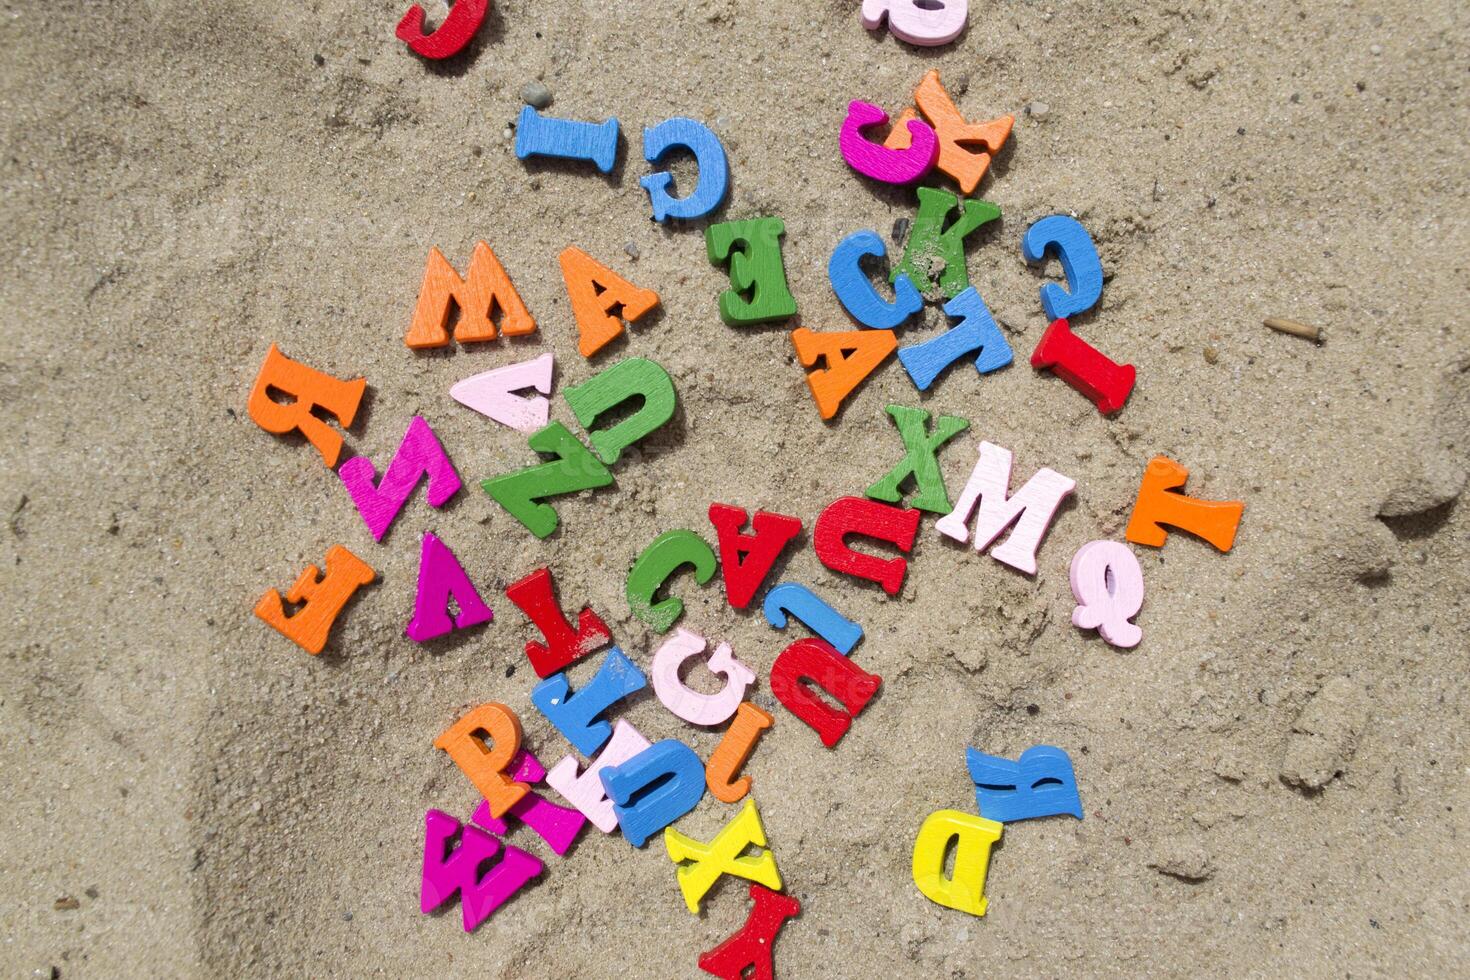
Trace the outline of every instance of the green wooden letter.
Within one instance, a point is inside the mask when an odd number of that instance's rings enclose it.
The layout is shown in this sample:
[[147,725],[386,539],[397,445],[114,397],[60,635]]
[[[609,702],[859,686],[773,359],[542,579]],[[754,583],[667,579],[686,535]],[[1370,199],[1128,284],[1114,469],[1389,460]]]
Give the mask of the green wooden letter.
[[1000,217],[1001,211],[997,205],[981,200],[964,199],[962,215],[946,229],[944,221],[960,203],[960,199],[950,192],[931,187],[917,187],[919,206],[902,260],[891,272],[890,281],[896,281],[898,276],[906,274],[915,285],[927,284],[931,287],[937,277],[939,287],[946,297],[953,298],[969,286],[964,250],[964,239],[983,225]]
[[655,539],[636,559],[628,576],[626,589],[630,611],[657,633],[666,632],[682,614],[684,605],[680,598],[673,596],[654,602],[654,595],[679,568],[686,565],[692,566],[696,583],[703,585],[710,581],[718,567],[716,555],[710,545],[693,531],[680,529],[666,532]]
[[706,230],[707,255],[712,263],[720,266],[728,261],[732,286],[719,296],[719,312],[726,325],[741,326],[785,319],[796,314],[797,307],[786,283],[780,240],[784,230],[784,222],[775,216],[710,225]]
[[896,504],[902,497],[900,488],[911,476],[917,493],[910,503],[915,508],[938,513],[949,513],[952,507],[936,457],[937,450],[948,441],[969,427],[969,421],[957,416],[942,415],[938,419],[932,434],[926,432],[930,413],[924,410],[889,404],[887,411],[897,426],[907,455],[885,476],[866,490],[867,497]]
[[[582,384],[566,388],[564,395],[578,422],[587,430],[593,448],[602,461],[610,465],[616,463],[622,451],[663,425],[673,416],[677,400],[675,390],[667,372],[655,362],[642,358],[629,358],[603,370]],[[593,431],[592,427],[599,416],[627,400],[639,396],[643,397],[643,404],[634,414],[606,430]]]
[[557,459],[483,481],[481,487],[510,514],[539,538],[545,538],[557,527],[559,519],[556,510],[548,504],[538,503],[541,499],[609,485],[614,481],[611,471],[601,462],[560,422],[553,422],[529,437],[529,446],[540,454],[555,455]]

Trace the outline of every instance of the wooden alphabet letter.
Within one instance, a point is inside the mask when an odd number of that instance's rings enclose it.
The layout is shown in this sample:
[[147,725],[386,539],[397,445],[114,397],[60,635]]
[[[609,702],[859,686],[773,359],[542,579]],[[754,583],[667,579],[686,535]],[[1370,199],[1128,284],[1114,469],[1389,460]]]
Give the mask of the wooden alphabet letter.
[[[405,631],[406,635],[417,643],[423,643],[458,629],[465,629],[490,621],[493,617],[492,611],[482,600],[472,581],[448,546],[431,533],[425,533],[422,545],[414,614]],[[451,596],[459,610],[452,621],[447,607]]]
[[544,870],[542,862],[531,854],[504,844],[504,855],[487,873],[484,866],[502,850],[502,844],[484,831],[470,825],[462,826],[456,818],[437,810],[428,810],[425,815],[426,829],[421,880],[421,912],[429,914],[460,894],[463,929],[469,933]]
[[750,791],[752,780],[748,774],[735,778],[744,766],[764,730],[775,722],[771,715],[748,701],[741,703],[732,722],[706,764],[706,781],[709,792],[724,803],[735,803]]
[[792,332],[791,338],[800,362],[804,367],[814,368],[819,359],[825,360],[825,368],[809,371],[805,377],[822,419],[831,419],[836,415],[843,402],[898,346],[892,330],[866,330],[818,333],[801,326]]
[[454,329],[454,338],[458,343],[481,342],[495,339],[498,333],[493,317],[499,310],[501,331],[509,337],[534,333],[536,324],[500,262],[486,242],[480,241],[475,245],[467,275],[462,278],[437,247],[431,247],[411,325],[404,342],[411,349],[441,348],[448,345],[450,316],[457,309],[459,317]]
[[892,149],[873,143],[862,135],[862,129],[887,124],[889,116],[880,106],[854,99],[849,105],[848,113],[839,133],[839,148],[848,165],[865,176],[888,184],[907,185],[919,180],[933,168],[939,153],[938,138],[930,125],[916,118],[909,118],[906,125],[910,136],[909,146],[904,149]]
[[380,480],[371,459],[362,456],[352,457],[343,462],[337,472],[375,541],[380,542],[419,482],[427,476],[427,501],[432,508],[442,507],[461,488],[461,481],[442,445],[428,423],[421,416],[413,416],[399,447]]
[[728,644],[720,643],[706,665],[710,672],[725,677],[725,687],[717,694],[707,695],[691,689],[680,678],[680,670],[685,662],[703,652],[707,646],[704,638],[680,628],[676,635],[663,643],[655,655],[652,671],[653,687],[661,702],[676,716],[693,724],[708,726],[720,724],[736,712],[748,687],[755,682],[755,674],[734,657]]
[[1008,497],[1012,459],[1011,451],[982,440],[978,461],[955,509],[936,523],[938,532],[963,543],[971,536],[968,521],[978,502],[973,541],[975,551],[982,551],[1013,523],[1016,527],[1004,543],[990,552],[992,557],[1027,574],[1036,573],[1036,552],[1057,508],[1075,486],[1075,481],[1049,468],[1038,470],[1015,495]]
[[506,594],[543,634],[546,642],[528,641],[525,647],[527,657],[538,676],[544,678],[562,670],[569,665],[611,643],[611,633],[601,618],[589,607],[583,607],[579,614],[578,626],[574,632],[558,604],[553,579],[548,569],[542,567],[506,588]]
[[542,499],[610,485],[614,479],[610,470],[599,460],[560,422],[553,422],[529,437],[529,447],[540,454],[557,457],[552,461],[530,466],[514,472],[482,481],[481,488],[538,538],[545,538],[553,532],[560,521],[557,511],[548,504],[540,503]]
[[274,588],[259,600],[254,610],[256,616],[313,655],[319,654],[325,646],[330,629],[346,604],[359,588],[372,582],[375,577],[374,570],[342,546],[332,546],[325,558],[326,574],[322,574],[315,565],[308,565],[286,593],[285,602],[306,604],[291,616],[286,615],[281,594]]
[[847,535],[859,535],[890,543],[906,554],[911,551],[921,517],[919,510],[902,508],[858,497],[843,497],[827,506],[817,520],[812,541],[819,561],[834,571],[879,583],[891,597],[901,590],[908,563],[901,557],[885,560],[854,551],[846,543]]
[[716,265],[729,264],[731,287],[720,294],[718,305],[722,319],[728,326],[743,326],[785,319],[796,314],[797,305],[788,288],[782,259],[781,240],[785,225],[780,218],[767,217],[711,225],[705,230],[708,261]]
[[489,7],[489,0],[456,0],[438,29],[429,34],[424,34],[425,11],[416,3],[411,6],[397,25],[395,34],[416,54],[427,59],[438,60],[455,56],[468,44],[481,26]]
[[623,321],[634,324],[659,304],[659,296],[654,291],[637,287],[579,249],[570,245],[560,254],[559,259],[566,289],[579,332],[579,352],[588,359],[623,333]]
[[698,962],[700,970],[725,980],[774,980],[774,943],[786,919],[796,916],[802,910],[799,901],[792,897],[768,889],[757,883],[752,883],[748,892],[754,903],[744,927],[719,945],[701,956]]
[[654,540],[636,559],[627,578],[626,592],[630,610],[656,633],[665,633],[682,614],[684,607],[683,601],[675,595],[655,602],[656,592],[682,567],[691,566],[697,584],[704,585],[712,578],[718,567],[718,561],[712,548],[699,535],[689,530],[680,529],[666,532]]
[[[771,669],[770,680],[771,691],[784,706],[818,733],[824,745],[830,748],[838,742],[850,727],[852,719],[867,705],[881,685],[881,678],[867,673],[824,641],[816,638],[806,638],[791,644],[778,656]],[[846,711],[834,709],[809,689],[808,683],[815,685],[837,700]]]
[[[297,430],[317,449],[328,467],[335,467],[343,442],[342,437],[326,423],[312,414],[314,409],[321,408],[336,417],[344,429],[351,426],[366,386],[365,378],[344,381],[317,371],[287,357],[272,343],[248,399],[247,410],[251,419],[269,433],[281,435]],[[273,399],[270,394],[271,389],[292,397],[294,401],[284,404]]]
[[1153,458],[1147,466],[1125,536],[1128,541],[1152,547],[1162,547],[1169,536],[1163,525],[1169,525],[1199,536],[1222,552],[1231,550],[1244,508],[1243,501],[1210,501],[1193,498],[1171,491],[1183,487],[1189,476],[1189,469],[1161,454]]
[[[940,810],[926,818],[915,842],[912,861],[913,880],[923,895],[938,904],[977,916],[985,915],[988,901],[984,895],[984,884],[991,847],[1003,835],[1003,825],[995,821],[954,810]],[[945,878],[944,871],[946,853],[952,840],[957,840],[952,878]]]
[[[699,915],[701,898],[725,874],[738,876],[778,891],[783,886],[773,853],[768,849],[766,836],[755,803],[752,798],[707,845],[667,827],[663,833],[669,858],[678,865],[676,876],[687,906],[692,914]],[[756,847],[758,853],[744,857],[747,848]]]
[[492,817],[500,817],[527,794],[529,787],[506,773],[520,749],[521,727],[518,716],[506,705],[491,702],[473,709],[445,730],[434,742],[435,747],[446,752],[476,787],[489,804]]
[[864,491],[869,498],[895,504],[902,500],[902,486],[911,479],[916,492],[910,503],[915,509],[946,514],[952,507],[936,457],[938,449],[969,426],[968,420],[955,416],[940,416],[931,435],[927,430],[930,413],[925,410],[890,404],[886,411],[897,427],[907,455],[880,480]]
[[[629,358],[611,366],[579,385],[568,387],[564,395],[577,420],[589,433],[589,440],[598,456],[609,465],[616,463],[624,449],[644,438],[669,421],[675,410],[677,398],[671,379],[665,370],[655,362],[642,358]],[[602,414],[634,398],[643,400],[639,410],[609,429],[593,431],[592,427]]]
[[707,513],[716,530],[720,549],[721,565],[728,601],[733,608],[742,609],[747,607],[782,551],[801,530],[801,521],[797,518],[759,510],[751,520],[752,534],[742,534],[740,530],[746,522],[747,512],[741,508],[721,503],[712,503]]

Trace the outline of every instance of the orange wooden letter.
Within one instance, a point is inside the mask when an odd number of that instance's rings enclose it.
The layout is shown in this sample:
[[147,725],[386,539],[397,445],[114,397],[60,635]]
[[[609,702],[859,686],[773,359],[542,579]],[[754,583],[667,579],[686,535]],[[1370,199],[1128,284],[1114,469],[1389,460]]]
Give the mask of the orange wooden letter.
[[[491,702],[475,708],[446,729],[434,742],[435,747],[445,751],[477,788],[487,801],[492,817],[499,818],[530,792],[527,784],[518,782],[504,772],[511,764],[520,747],[521,725],[518,716],[506,705]],[[492,742],[494,747],[487,747],[487,741]]]
[[[326,423],[313,414],[313,408],[323,408],[337,418],[344,428],[351,426],[366,386],[365,378],[344,381],[317,371],[287,357],[272,343],[247,401],[248,414],[260,427],[273,434],[282,435],[298,429],[318,450],[329,468],[335,467],[343,441],[342,437]],[[284,404],[271,399],[269,389],[294,397],[294,402]]]
[[431,248],[411,326],[405,338],[406,346],[415,349],[444,347],[449,343],[448,328],[452,307],[459,310],[459,318],[454,331],[454,339],[461,343],[494,340],[498,334],[493,318],[497,307],[501,314],[500,331],[511,337],[534,332],[536,325],[500,262],[488,245],[481,240],[475,245],[467,274],[463,279],[436,246]]
[[[955,180],[965,196],[971,194],[983,178],[994,154],[998,153],[1011,132],[1015,118],[1008,115],[982,123],[968,123],[943,87],[937,70],[929,70],[915,90],[915,99],[919,110],[933,126],[939,139],[940,149],[937,165],[940,170]],[[912,140],[906,124],[915,117],[914,109],[906,109],[893,124],[891,132],[884,145],[890,149],[907,149]]]
[[725,803],[737,802],[749,792],[752,780],[747,774],[735,779],[752,752],[763,731],[775,722],[771,715],[749,701],[741,703],[732,722],[708,761],[706,768],[707,787],[713,796]]
[[837,412],[843,400],[897,348],[894,331],[869,329],[842,332],[820,333],[802,327],[792,331],[791,338],[800,361],[804,367],[814,367],[818,358],[825,358],[826,368],[807,373],[807,381],[822,418],[831,419]]
[[635,286],[575,247],[570,246],[560,253],[559,259],[573,314],[579,330],[579,353],[588,358],[623,333],[623,319],[631,325],[660,303],[657,292]]
[[1224,553],[1230,550],[1244,510],[1243,501],[1206,501],[1170,491],[1184,486],[1190,472],[1184,466],[1162,455],[1153,458],[1146,469],[1125,536],[1131,542],[1153,547],[1163,547],[1169,533],[1161,526],[1166,524],[1197,535]]
[[360,587],[372,582],[376,576],[374,570],[342,546],[332,546],[325,558],[326,574],[322,574],[315,565],[307,566],[285,595],[286,602],[306,604],[292,616],[286,615],[281,594],[273,588],[261,598],[254,609],[255,615],[313,655],[319,654],[324,647],[331,627],[347,602]]

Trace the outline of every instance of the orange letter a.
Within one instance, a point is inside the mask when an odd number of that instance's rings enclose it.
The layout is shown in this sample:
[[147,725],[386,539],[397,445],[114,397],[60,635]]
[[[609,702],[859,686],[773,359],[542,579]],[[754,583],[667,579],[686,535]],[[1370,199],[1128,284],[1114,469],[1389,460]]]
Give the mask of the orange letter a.
[[508,336],[529,334],[535,330],[535,323],[500,262],[487,244],[482,241],[475,246],[467,275],[462,278],[436,246],[431,248],[410,330],[405,337],[406,346],[415,349],[444,347],[449,341],[448,329],[452,304],[460,311],[453,338],[460,343],[494,340],[498,333],[492,318],[498,306],[501,313],[501,331]]
[[[638,287],[624,279],[574,246],[569,246],[560,254],[559,259],[572,310],[579,330],[579,352],[588,359],[623,332],[622,320],[634,323],[660,303],[656,292]],[[613,312],[620,306],[621,318]]]

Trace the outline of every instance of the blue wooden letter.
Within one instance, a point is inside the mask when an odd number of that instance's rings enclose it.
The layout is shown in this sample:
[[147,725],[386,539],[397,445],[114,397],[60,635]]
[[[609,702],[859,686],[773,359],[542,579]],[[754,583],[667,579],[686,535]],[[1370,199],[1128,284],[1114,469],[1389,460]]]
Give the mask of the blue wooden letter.
[[534,155],[592,161],[602,173],[610,173],[615,161],[619,130],[618,119],[612,118],[600,124],[540,116],[532,106],[525,106],[518,117],[515,150],[516,156],[522,160]]
[[573,695],[565,671],[554,674],[536,685],[531,694],[532,702],[540,711],[576,749],[589,758],[612,736],[611,724],[599,717],[614,704],[647,685],[646,676],[616,647],[612,647],[592,681]]
[[1023,238],[1022,249],[1025,260],[1030,263],[1043,262],[1048,249],[1055,249],[1071,292],[1054,283],[1046,283],[1040,287],[1041,302],[1049,321],[1073,317],[1088,310],[1099,301],[1103,285],[1103,272],[1094,243],[1085,228],[1073,218],[1061,214],[1040,219],[1029,228]]
[[886,248],[881,238],[873,231],[859,231],[842,240],[833,251],[828,266],[829,279],[835,294],[849,315],[865,327],[877,329],[894,329],[922,308],[922,297],[907,275],[900,274],[894,279],[895,299],[891,303],[884,301],[860,266],[860,260],[866,256],[886,257]]
[[944,311],[949,317],[961,321],[945,333],[928,341],[899,349],[898,357],[919,390],[926,391],[942,371],[955,361],[976,350],[975,366],[979,373],[985,374],[1011,364],[1014,353],[976,289],[971,285],[944,305]]
[[704,763],[692,749],[678,740],[665,738],[622,764],[605,768],[600,774],[604,789],[613,803],[618,822],[626,839],[635,847],[641,847],[647,839],[692,810],[703,796],[706,783]]
[[786,582],[772,589],[764,599],[763,610],[768,623],[779,630],[786,627],[789,614],[795,617],[844,656],[848,655],[864,635],[862,627],[840,615],[827,603],[801,584]]
[[1071,760],[1064,750],[1049,746],[1035,746],[1023,752],[1018,763],[984,754],[972,748],[967,748],[967,764],[972,781],[976,784],[977,803],[982,817],[1004,823],[1065,813],[1083,819],[1083,814]]
[[644,176],[638,183],[649,193],[653,210],[653,220],[661,222],[667,218],[692,219],[705,216],[719,206],[727,193],[729,172],[725,151],[717,136],[706,126],[691,119],[676,116],[643,131],[644,157],[650,163],[658,163],[672,148],[685,148],[694,154],[698,168],[697,184],[692,192],[683,198],[674,198],[666,190],[673,182],[672,174],[665,171]]

